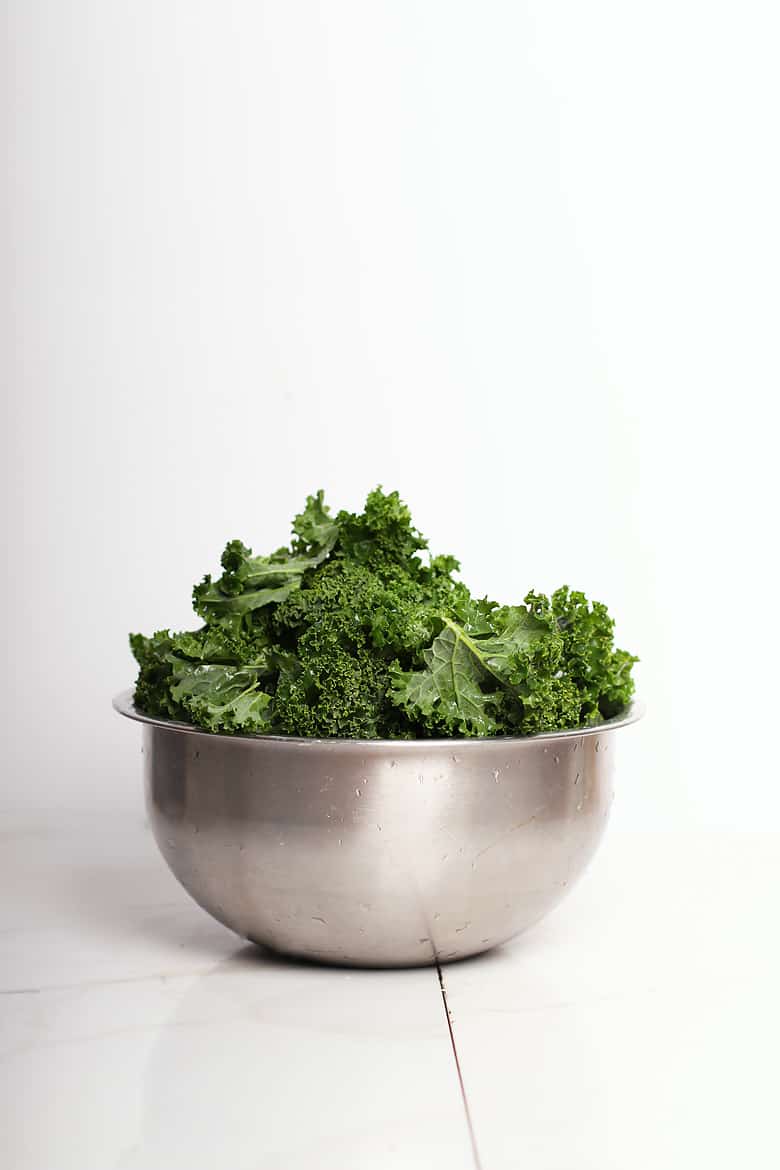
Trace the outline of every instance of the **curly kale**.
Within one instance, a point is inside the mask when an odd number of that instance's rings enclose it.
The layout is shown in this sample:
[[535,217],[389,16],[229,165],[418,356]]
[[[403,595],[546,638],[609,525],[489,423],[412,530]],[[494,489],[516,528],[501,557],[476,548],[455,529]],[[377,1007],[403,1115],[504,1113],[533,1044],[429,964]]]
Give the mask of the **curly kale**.
[[451,556],[424,556],[427,546],[398,495],[377,489],[368,495],[364,512],[331,514],[320,491],[294,520],[292,543],[263,558],[237,540],[228,543],[221,558],[222,576],[206,577],[193,590],[193,605],[204,625],[192,632],[130,636],[131,648],[139,666],[134,702],[146,713],[187,721],[214,732],[354,738],[404,738],[519,735],[588,725],[619,714],[632,697],[634,656],[613,646],[613,621],[605,607],[564,586],[549,597],[531,591],[521,606],[500,606],[486,599],[474,599],[456,575],[460,564]]

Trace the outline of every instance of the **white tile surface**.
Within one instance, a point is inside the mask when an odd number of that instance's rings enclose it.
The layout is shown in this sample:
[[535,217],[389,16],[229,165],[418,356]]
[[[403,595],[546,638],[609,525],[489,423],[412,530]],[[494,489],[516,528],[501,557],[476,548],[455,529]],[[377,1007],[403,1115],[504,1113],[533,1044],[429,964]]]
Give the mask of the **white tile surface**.
[[510,946],[477,960],[445,968],[444,977],[468,1100],[485,1169],[530,1167],[534,1170],[677,1170],[780,1166],[780,1138],[774,1122],[780,1028],[780,943],[776,910],[780,885],[780,844],[776,836],[642,836],[612,834],[587,878],[558,912]]
[[3,888],[6,896],[0,938],[0,989],[52,988],[97,981],[121,980],[205,971],[236,949],[236,938],[195,906],[167,869],[141,817],[113,816],[104,810],[100,813],[34,814],[4,819],[1,859]]
[[266,962],[243,949],[202,975],[98,985],[3,998],[3,1099],[11,1124],[3,1166],[134,1169],[306,1166],[471,1166],[466,1130],[448,1045],[440,1023],[443,1008],[433,981],[418,973],[354,975]]
[[0,883],[9,896],[0,939],[0,1092],[5,1118],[0,1139],[0,1165],[18,1170],[177,1170],[337,1167],[472,1167],[470,1144],[436,971],[358,972],[294,965],[267,957],[210,920],[174,883],[141,825],[115,839],[98,820],[74,818],[63,825],[20,823],[5,835]]
[[[6,819],[0,855],[4,907],[0,927],[0,1165],[11,1170],[150,1170],[389,1168],[467,1170],[475,1165],[436,972],[331,971],[277,961],[242,943],[194,906],[169,875],[139,817],[119,831],[106,813]],[[780,850],[773,836],[627,836],[612,832],[587,878],[558,911],[513,946],[443,970],[457,1049],[483,1170],[689,1170],[747,1165],[753,1170],[780,1165],[780,1145],[773,1122],[780,1029],[776,896],[780,893]]]

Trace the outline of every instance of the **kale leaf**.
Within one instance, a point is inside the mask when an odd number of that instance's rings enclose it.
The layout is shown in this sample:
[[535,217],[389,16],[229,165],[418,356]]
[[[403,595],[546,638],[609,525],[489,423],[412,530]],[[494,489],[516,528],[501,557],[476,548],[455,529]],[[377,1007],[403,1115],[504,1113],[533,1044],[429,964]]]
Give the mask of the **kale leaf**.
[[251,668],[239,668],[222,665],[195,665],[174,666],[171,693],[175,702],[179,703],[193,723],[213,731],[269,732],[272,726],[269,710],[272,700],[271,695],[262,690],[258,670]]
[[203,625],[194,631],[131,635],[131,648],[139,666],[135,695],[136,706],[149,714],[189,721],[210,731],[349,738],[516,735],[588,725],[618,714],[632,698],[634,656],[614,647],[614,623],[605,607],[564,586],[549,597],[531,591],[521,606],[500,606],[487,599],[474,599],[456,575],[460,564],[450,556],[427,557],[427,545],[396,492],[386,494],[379,488],[369,494],[363,512],[330,514],[321,491],[307,498],[303,511],[294,518],[292,543],[267,556],[256,556],[240,540],[229,541],[221,557],[222,574],[215,581],[208,575],[193,590],[193,605]]
[[444,627],[431,646],[423,652],[425,669],[395,674],[392,699],[410,715],[433,726],[444,735],[494,735],[500,733],[506,706],[518,698],[517,678],[520,673],[516,665],[534,644],[549,635],[549,627],[523,608],[497,610],[491,626],[488,607],[484,605],[482,613],[475,611],[466,625],[460,625],[448,617],[444,617]]

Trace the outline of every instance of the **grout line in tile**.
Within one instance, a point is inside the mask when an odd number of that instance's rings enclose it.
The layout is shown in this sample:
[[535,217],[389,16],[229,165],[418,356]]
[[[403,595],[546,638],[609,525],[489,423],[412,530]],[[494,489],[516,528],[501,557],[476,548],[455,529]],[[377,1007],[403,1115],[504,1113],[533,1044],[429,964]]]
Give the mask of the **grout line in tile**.
[[469,1104],[465,1088],[454,1032],[452,1018],[449,1007],[441,964],[437,961],[436,966],[441,996],[447,1022],[448,1031],[457,1074],[462,1102],[468,1128],[475,1170],[482,1170],[482,1164],[477,1143]]
[[85,979],[70,983],[50,984],[39,986],[0,988],[0,996],[42,994],[121,985],[157,981],[165,983],[177,980],[210,975],[214,968],[203,968],[194,970],[169,973],[159,972],[144,975],[112,978]]

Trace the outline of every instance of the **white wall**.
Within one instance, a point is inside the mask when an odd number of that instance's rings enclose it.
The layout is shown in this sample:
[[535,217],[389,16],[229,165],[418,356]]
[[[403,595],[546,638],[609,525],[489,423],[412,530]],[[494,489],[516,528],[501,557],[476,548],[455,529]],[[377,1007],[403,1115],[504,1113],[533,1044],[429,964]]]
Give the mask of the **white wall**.
[[189,589],[235,535],[262,551],[286,540],[289,520],[307,492],[324,485],[334,504],[356,506],[375,482],[400,489],[436,550],[460,554],[467,582],[506,601],[566,582],[608,602],[618,620],[620,642],[643,656],[638,678],[649,716],[622,740],[617,823],[629,825],[778,825],[775,585],[778,339],[780,301],[778,9],[771,3],[484,2],[148,2],[7,0],[3,103],[10,175],[2,217],[3,384],[8,570],[3,580],[8,734],[2,802],[139,806],[138,730],[111,714],[110,695],[132,682],[126,631],[189,623]]

